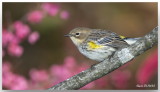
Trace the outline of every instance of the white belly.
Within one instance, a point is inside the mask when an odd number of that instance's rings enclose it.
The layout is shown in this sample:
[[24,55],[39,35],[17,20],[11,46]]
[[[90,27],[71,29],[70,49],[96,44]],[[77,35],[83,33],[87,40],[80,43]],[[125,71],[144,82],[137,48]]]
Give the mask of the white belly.
[[108,56],[112,55],[115,50],[116,49],[106,46],[108,47],[106,47],[102,49],[94,49],[91,51],[92,50],[87,51],[89,50],[82,50],[82,48],[79,49],[80,52],[85,56],[92,60],[94,60],[100,62],[106,59],[107,57],[108,59]]

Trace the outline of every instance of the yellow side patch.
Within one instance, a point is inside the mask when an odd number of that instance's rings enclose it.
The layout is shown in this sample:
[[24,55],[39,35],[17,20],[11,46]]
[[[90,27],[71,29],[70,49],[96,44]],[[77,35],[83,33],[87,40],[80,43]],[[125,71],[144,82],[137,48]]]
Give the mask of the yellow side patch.
[[125,36],[119,35],[121,39],[127,38]]
[[95,43],[91,41],[89,42],[88,43],[89,49],[95,49],[103,47],[104,46],[98,45]]

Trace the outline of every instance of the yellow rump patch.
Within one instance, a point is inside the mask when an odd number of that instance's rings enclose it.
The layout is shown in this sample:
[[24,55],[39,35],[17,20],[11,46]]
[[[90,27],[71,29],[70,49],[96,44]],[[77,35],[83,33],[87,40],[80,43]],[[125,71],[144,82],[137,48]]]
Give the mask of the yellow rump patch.
[[119,35],[121,39],[127,38],[125,36]]
[[89,43],[88,41],[89,49],[95,49],[103,47],[104,46],[98,45],[92,41],[90,41]]

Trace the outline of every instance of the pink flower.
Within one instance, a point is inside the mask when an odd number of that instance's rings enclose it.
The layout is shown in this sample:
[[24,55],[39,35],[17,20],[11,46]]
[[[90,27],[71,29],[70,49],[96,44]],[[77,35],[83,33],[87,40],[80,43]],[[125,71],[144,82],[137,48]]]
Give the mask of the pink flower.
[[57,75],[55,76],[61,76],[62,75],[61,70],[62,72],[62,67],[58,65],[52,65],[50,69],[51,75],[53,76]]
[[153,52],[141,65],[138,72],[137,73],[137,77],[136,75],[137,81],[137,82],[141,84],[145,84],[149,82],[152,77],[157,73],[158,69],[158,50],[157,50]]
[[111,77],[111,81],[116,88],[120,89],[124,89],[128,86],[128,82],[131,76],[131,73],[128,71],[127,70],[125,71],[115,70],[117,71],[112,72],[111,75],[112,73]]
[[19,44],[22,40],[15,36],[14,37],[12,40],[11,44]]
[[71,68],[72,69],[77,66],[76,63],[75,59],[73,57],[69,56],[70,57],[66,57],[64,61],[64,65],[65,67],[70,69]]
[[[88,68],[90,66],[86,66],[88,65],[81,63],[83,64],[77,64],[77,63],[74,58],[70,56],[71,57],[67,57],[64,61],[64,64],[62,65],[53,65],[50,69],[50,74],[52,74],[53,79],[54,77],[54,83],[52,84],[56,84],[69,78],[74,75],[79,73]],[[80,89],[85,89],[98,88],[96,89],[100,88],[104,88],[107,84],[107,81],[105,76],[104,78],[102,78],[88,84],[82,88]]]
[[12,90],[27,90],[28,88],[28,84],[27,80],[23,77],[18,75],[16,75],[14,79],[11,83],[13,83],[10,88]]
[[28,88],[28,84],[26,79],[23,77],[19,75],[17,75],[13,73],[12,74],[11,68],[11,64],[10,63],[5,61],[5,63],[3,60],[2,69],[2,81],[3,87],[14,90],[24,90]]
[[16,32],[16,36],[21,39],[23,39],[30,33],[30,29],[28,25],[24,24],[20,21],[16,21],[14,24],[14,27]]
[[72,72],[70,71],[66,68],[62,66],[58,65],[54,65],[50,68],[50,72],[52,76],[56,78],[55,83],[56,84],[72,76],[73,76]]
[[69,14],[68,11],[63,11],[60,13],[60,17],[63,19],[68,19],[69,18]]
[[30,78],[33,80],[31,81],[40,82],[48,80],[49,75],[46,70],[42,70],[32,69],[29,74],[30,74]]
[[27,16],[27,20],[32,23],[37,23],[41,22],[41,21],[44,16],[42,11],[39,11],[38,10],[30,12]]
[[5,72],[3,73],[8,72],[11,70],[11,64],[7,61],[3,61],[2,66],[2,72]]
[[95,84],[99,84],[95,87],[100,88],[105,88],[108,84],[108,80],[107,82],[108,77],[106,76],[104,77],[103,77],[95,81]]
[[[87,65],[83,64],[77,64],[74,58],[72,57],[67,57],[65,60],[65,64],[59,65],[53,65],[50,69],[48,74],[47,70],[42,70],[32,69],[29,74],[30,75],[30,79],[28,80],[22,76],[19,75],[12,72],[11,69],[11,64],[7,62],[3,62],[3,72],[2,70],[3,75],[2,79],[3,81],[2,83],[4,88],[15,90],[22,90],[41,89],[45,89],[50,87],[60,82],[65,80],[70,77],[82,71],[87,68]],[[82,88],[80,89],[96,89],[105,87],[107,84],[106,77],[104,77],[102,78],[97,80],[90,83]],[[69,63],[72,63],[70,67]]]
[[49,15],[54,16],[58,13],[60,6],[57,4],[45,3],[43,4],[42,5],[42,9],[48,13]]
[[30,44],[34,44],[39,38],[39,33],[37,32],[33,32],[29,35],[28,40]]
[[2,82],[3,86],[10,89],[10,88],[13,84],[13,81],[16,79],[15,74],[14,75],[11,71],[5,72],[3,70],[2,78]]
[[10,55],[20,57],[23,53],[23,48],[17,44],[10,44],[8,47],[8,52]]
[[81,67],[85,67],[85,65],[81,65],[77,66],[77,64],[74,58],[72,57],[67,57],[65,60],[63,65],[53,65],[50,69],[50,73],[55,79],[53,80],[55,80],[54,84],[56,84],[67,79],[68,78],[76,74],[77,74],[83,70],[84,70],[84,68],[82,69]]
[[14,37],[13,33],[12,33],[7,30],[3,30],[2,33],[2,44],[4,47],[8,45],[8,43],[12,42],[12,40]]

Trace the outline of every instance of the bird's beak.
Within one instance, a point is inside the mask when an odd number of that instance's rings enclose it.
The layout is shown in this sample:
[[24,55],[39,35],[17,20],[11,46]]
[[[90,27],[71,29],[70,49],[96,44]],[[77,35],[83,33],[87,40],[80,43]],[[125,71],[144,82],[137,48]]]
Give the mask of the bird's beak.
[[72,35],[70,34],[67,34],[63,36],[67,37],[70,37]]

